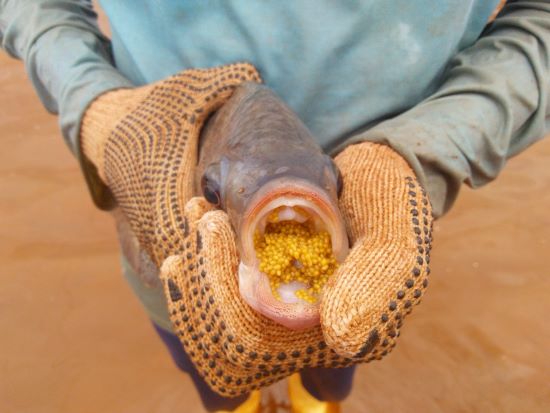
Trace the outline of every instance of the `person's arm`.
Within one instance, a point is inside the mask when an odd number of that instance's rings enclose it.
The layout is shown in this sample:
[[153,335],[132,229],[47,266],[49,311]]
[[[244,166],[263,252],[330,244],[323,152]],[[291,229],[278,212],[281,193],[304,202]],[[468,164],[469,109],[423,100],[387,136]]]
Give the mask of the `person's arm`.
[[113,64],[109,41],[100,31],[97,25],[97,16],[93,10],[91,1],[81,0],[0,0],[0,44],[12,56],[23,60],[28,74],[42,102],[50,112],[59,113],[59,120],[63,136],[73,152],[80,160],[96,203],[106,196],[106,189],[90,170],[82,156],[79,141],[79,133],[82,116],[89,104],[99,95],[109,90],[133,86],[130,82],[116,70]]
[[548,128],[550,81],[550,1],[536,0],[516,0],[508,3],[473,46],[456,55],[446,73],[445,81],[435,94],[408,111],[348,140],[346,144],[368,141],[388,144],[408,161],[429,193],[435,216],[440,216],[451,207],[463,182],[473,187],[481,186],[496,177],[508,159],[544,136]]

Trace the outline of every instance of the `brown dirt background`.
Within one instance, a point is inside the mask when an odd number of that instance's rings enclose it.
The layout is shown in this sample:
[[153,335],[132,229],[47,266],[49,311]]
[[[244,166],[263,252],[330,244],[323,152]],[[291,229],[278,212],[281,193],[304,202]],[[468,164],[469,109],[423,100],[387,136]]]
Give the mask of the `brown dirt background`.
[[[110,216],[93,208],[77,165],[59,135],[56,119],[43,110],[25,75],[23,65],[1,53],[0,60],[0,312],[0,412],[105,412],[202,412],[189,379],[174,367],[139,305],[120,275],[116,238]],[[398,347],[385,360],[360,367],[352,396],[344,404],[343,413],[384,412],[550,412],[550,323],[546,322],[550,309],[550,140],[546,139],[510,161],[497,181],[475,192],[465,188],[452,212],[436,223],[431,283],[425,298],[405,324]]]

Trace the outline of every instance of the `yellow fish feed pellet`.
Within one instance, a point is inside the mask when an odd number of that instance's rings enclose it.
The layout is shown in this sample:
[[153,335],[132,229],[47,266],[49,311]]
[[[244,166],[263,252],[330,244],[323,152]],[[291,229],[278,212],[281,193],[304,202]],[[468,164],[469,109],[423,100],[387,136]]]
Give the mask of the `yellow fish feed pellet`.
[[325,231],[316,232],[312,223],[308,221],[301,223],[294,221],[287,221],[277,222],[277,218],[270,217],[267,224],[263,235],[256,233],[254,239],[255,250],[259,261],[259,269],[268,276],[273,294],[280,299],[278,288],[281,284],[297,281],[306,284],[306,288],[296,291],[295,295],[306,302],[315,303],[323,286],[336,269],[338,264],[332,252],[331,239],[329,233]]

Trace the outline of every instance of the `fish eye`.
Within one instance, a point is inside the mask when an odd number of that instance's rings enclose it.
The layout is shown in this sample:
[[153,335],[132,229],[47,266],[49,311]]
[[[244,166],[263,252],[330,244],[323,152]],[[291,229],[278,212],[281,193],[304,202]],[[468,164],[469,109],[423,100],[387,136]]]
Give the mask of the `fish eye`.
[[216,206],[221,206],[221,200],[219,186],[216,182],[210,179],[205,175],[201,179],[201,187],[203,195],[208,202]]

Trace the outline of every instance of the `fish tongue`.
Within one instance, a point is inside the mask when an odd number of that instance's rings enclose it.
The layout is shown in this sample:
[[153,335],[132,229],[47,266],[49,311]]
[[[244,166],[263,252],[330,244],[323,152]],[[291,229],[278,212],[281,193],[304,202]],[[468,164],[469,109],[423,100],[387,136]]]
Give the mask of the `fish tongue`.
[[301,214],[293,208],[292,207],[284,206],[278,213],[278,217],[279,221],[295,221],[301,223],[305,222],[308,218],[305,216]]

